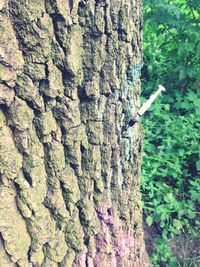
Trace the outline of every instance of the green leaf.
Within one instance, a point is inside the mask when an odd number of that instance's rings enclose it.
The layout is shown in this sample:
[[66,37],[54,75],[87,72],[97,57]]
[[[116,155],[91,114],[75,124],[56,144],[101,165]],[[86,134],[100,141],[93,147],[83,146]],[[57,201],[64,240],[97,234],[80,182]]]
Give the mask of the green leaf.
[[196,201],[200,201],[200,192],[195,190],[190,190],[191,196],[192,199]]
[[147,225],[150,226],[152,225],[153,221],[153,217],[151,216],[147,216],[146,221]]
[[162,238],[165,240],[167,240],[167,230],[165,228],[162,232]]
[[160,227],[163,228],[165,227],[165,222],[163,221],[161,221]]
[[196,167],[199,172],[200,170],[200,160],[196,161]]
[[188,210],[187,214],[188,214],[189,219],[192,219],[196,217],[196,215],[192,210]]
[[180,220],[174,219],[173,222],[174,227],[179,231],[182,227],[182,224]]

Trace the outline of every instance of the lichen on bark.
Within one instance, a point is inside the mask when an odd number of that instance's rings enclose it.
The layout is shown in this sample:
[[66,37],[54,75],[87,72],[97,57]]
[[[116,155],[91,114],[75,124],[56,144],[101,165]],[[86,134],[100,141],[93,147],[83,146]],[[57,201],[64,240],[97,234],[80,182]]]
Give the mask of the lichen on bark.
[[6,266],[64,267],[105,266],[150,266],[145,251],[143,240],[141,206],[139,186],[142,131],[139,123],[127,131],[123,131],[124,127],[139,106],[141,55],[141,2],[137,0],[96,1],[92,0],[44,0],[0,0],[0,7],[0,121],[0,262]]

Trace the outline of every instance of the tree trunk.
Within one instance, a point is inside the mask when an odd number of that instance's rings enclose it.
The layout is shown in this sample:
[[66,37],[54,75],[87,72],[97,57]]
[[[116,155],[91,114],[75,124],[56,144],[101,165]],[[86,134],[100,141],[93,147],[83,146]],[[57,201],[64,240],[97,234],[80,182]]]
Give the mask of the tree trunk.
[[141,0],[135,0],[6,0],[0,0],[0,7],[0,179],[0,266],[79,267],[150,266],[145,251],[143,240],[141,202],[139,188],[141,145],[142,134],[139,122],[129,130],[124,130],[139,104],[141,57]]

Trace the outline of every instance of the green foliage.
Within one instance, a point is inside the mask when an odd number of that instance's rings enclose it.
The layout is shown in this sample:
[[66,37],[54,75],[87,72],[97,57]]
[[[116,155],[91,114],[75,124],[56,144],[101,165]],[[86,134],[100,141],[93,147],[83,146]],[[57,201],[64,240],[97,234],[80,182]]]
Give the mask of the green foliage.
[[147,215],[146,221],[149,226],[154,222],[158,224],[162,231],[162,236],[165,240],[168,237],[174,237],[174,234],[178,234],[181,229],[189,226],[191,219],[195,218],[196,214],[196,205],[199,200],[200,203],[200,178],[197,174],[197,170],[200,154],[199,147],[200,133],[199,131],[200,123],[193,113],[186,116],[176,115],[170,112],[170,108],[169,104],[162,104],[160,99],[153,107],[148,117],[143,120],[145,131],[145,135],[143,159],[143,175],[142,184],[144,207],[145,212]]
[[182,232],[195,234],[198,230],[192,230],[199,228],[198,219],[198,207],[200,203],[200,150],[199,146],[200,136],[200,92],[199,88],[200,80],[200,36],[199,32],[200,20],[200,8],[199,1],[195,0],[185,1],[187,0],[144,0],[144,64],[142,75],[143,95],[147,97],[155,90],[158,84],[163,84],[167,90],[163,95],[163,99],[159,98],[148,113],[143,120],[145,135],[143,158],[143,167],[142,190],[145,220],[148,226],[152,225],[157,228],[161,237],[155,240],[156,248],[152,256],[152,261],[155,266],[178,266],[171,249],[168,245],[168,240],[173,238]]
[[167,89],[174,92],[177,89],[183,91],[187,88],[200,80],[200,36],[199,32],[200,20],[200,9],[199,0],[172,0],[174,1],[166,0],[144,0],[144,19],[145,23],[144,32],[144,41],[143,45],[145,66],[143,70],[144,72],[145,82],[154,81],[155,85],[158,81],[161,83],[166,82]]
[[155,267],[167,266],[170,267],[176,267],[177,265],[177,260],[175,256],[174,257],[172,249],[168,246],[168,242],[160,238],[155,238],[154,243],[155,241],[155,250],[151,257],[152,263]]

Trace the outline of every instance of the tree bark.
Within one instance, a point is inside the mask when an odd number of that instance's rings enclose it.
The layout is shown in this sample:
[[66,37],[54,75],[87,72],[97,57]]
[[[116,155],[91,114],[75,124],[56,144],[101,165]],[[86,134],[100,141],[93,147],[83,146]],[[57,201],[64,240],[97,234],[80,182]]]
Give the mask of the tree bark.
[[142,131],[139,122],[132,128],[125,131],[126,126],[139,106],[141,55],[141,16],[141,0],[19,0],[0,0],[0,176],[0,266],[41,267],[128,266],[150,266],[145,251],[143,239],[141,202],[139,188]]

